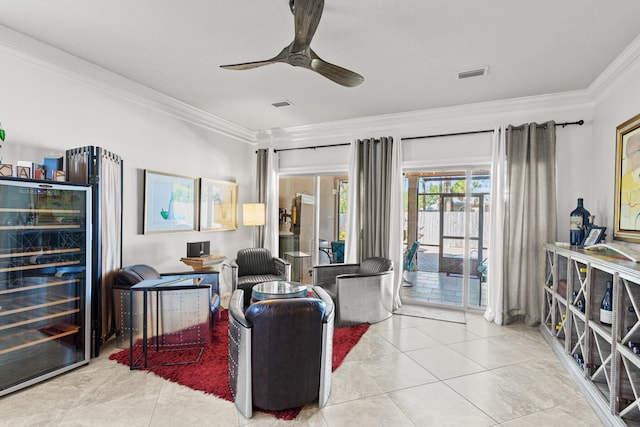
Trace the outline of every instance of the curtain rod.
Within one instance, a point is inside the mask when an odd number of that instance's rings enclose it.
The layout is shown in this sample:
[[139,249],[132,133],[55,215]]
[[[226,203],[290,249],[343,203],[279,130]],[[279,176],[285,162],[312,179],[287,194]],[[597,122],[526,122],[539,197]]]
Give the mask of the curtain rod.
[[320,148],[336,147],[341,146],[347,146],[351,144],[349,143],[337,143],[339,144],[321,145],[317,146],[297,147],[292,148],[274,149],[274,152],[288,151],[295,150],[313,149]]
[[[411,137],[405,137],[401,138],[402,141],[418,139],[425,139],[439,137],[455,136],[473,134],[485,133],[494,132],[494,129],[486,129],[488,130],[483,130],[463,132],[442,134],[434,135],[421,136]],[[577,125],[581,126],[585,123],[583,119],[573,122],[569,122],[557,123],[555,127],[560,127],[564,128],[566,126],[573,125]],[[518,127],[512,127],[513,130],[522,130],[524,129],[523,125]],[[539,128],[546,128],[546,124],[536,126]]]
[[[482,130],[453,133],[410,137],[402,137],[401,141],[420,139],[424,139],[440,137],[456,136],[474,134],[494,132],[493,128],[492,129]],[[274,152],[310,149],[334,147],[351,145],[348,143],[338,143],[340,144],[321,145],[317,146],[297,147],[291,148],[275,149]],[[555,127],[561,127],[563,128],[570,125],[576,125],[581,126],[584,124],[584,120],[580,120],[572,122],[557,123]],[[523,125],[518,127],[513,127],[512,130],[524,130]],[[546,128],[546,125],[538,125],[539,128]]]

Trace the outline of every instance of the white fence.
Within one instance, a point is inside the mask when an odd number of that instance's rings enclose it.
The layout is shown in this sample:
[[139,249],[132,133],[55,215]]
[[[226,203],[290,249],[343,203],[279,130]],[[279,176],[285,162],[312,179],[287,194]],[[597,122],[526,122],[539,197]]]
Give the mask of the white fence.
[[[436,246],[440,245],[440,211],[418,211],[418,239],[422,245]],[[444,216],[445,223],[443,228],[444,236],[464,236],[464,230],[465,212],[447,212]],[[479,212],[470,212],[470,223],[471,237],[478,237],[479,221]],[[483,216],[483,246],[488,247],[490,214],[485,212]],[[450,247],[463,246],[463,240],[457,241],[448,241],[451,243]]]

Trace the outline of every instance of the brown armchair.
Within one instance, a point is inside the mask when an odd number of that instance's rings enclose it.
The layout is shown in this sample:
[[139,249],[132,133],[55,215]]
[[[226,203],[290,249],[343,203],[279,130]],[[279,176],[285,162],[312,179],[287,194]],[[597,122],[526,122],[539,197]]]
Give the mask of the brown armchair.
[[378,257],[371,257],[358,264],[330,264],[314,266],[313,275],[313,285],[322,287],[334,299],[336,307],[336,316],[338,325],[361,323],[375,323],[387,319],[392,315],[393,305],[393,284],[394,274],[392,261],[386,258]]
[[277,257],[273,257],[269,249],[262,248],[249,248],[238,251],[236,258],[225,262],[222,267],[225,280],[231,283],[232,292],[238,289],[244,290],[244,302],[245,306],[249,305],[251,297],[251,291],[253,286],[259,283],[270,281],[283,280],[289,281],[291,276],[291,264],[287,261]]

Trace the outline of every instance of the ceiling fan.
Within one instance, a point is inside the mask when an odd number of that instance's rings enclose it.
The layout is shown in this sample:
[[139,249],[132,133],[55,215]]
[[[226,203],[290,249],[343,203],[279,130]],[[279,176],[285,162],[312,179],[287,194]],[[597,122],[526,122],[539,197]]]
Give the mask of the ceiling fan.
[[314,71],[338,84],[349,87],[353,87],[362,83],[364,79],[361,75],[349,70],[322,60],[309,46],[319,23],[324,7],[324,0],[289,0],[290,8],[294,16],[295,34],[294,40],[277,55],[271,59],[260,61],[227,65],[222,65],[221,68],[235,70],[245,70],[280,62],[305,68]]

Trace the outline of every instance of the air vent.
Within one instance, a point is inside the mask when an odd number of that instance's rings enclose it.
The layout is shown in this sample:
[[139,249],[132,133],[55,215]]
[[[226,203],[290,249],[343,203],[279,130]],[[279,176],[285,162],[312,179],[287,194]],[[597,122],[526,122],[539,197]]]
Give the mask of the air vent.
[[280,101],[272,103],[272,106],[278,108],[285,107],[293,105],[290,101],[286,100],[282,100],[284,101]]
[[456,74],[458,80],[459,79],[463,79],[482,76],[488,74],[488,67],[482,67],[484,68],[473,69],[471,70],[461,71]]

